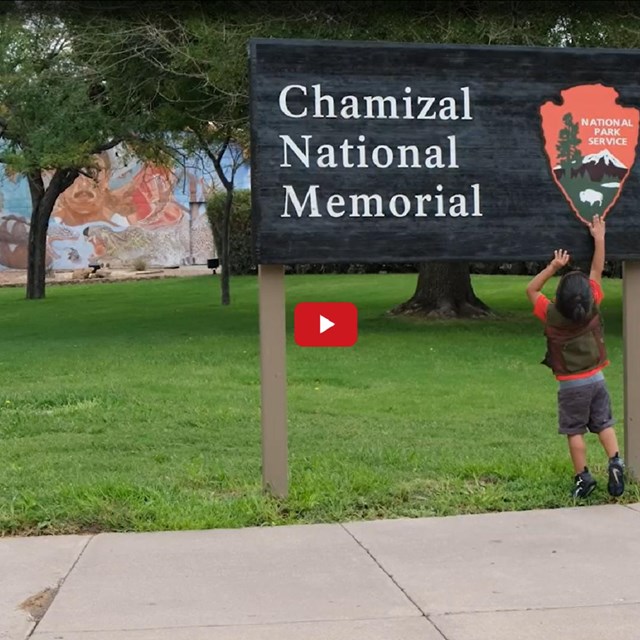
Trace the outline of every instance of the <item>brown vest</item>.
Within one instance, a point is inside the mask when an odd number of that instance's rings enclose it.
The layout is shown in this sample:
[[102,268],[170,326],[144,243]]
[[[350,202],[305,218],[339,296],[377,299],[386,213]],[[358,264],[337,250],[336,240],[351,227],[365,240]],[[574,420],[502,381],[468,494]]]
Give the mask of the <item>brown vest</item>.
[[595,315],[583,324],[577,324],[563,317],[553,303],[549,303],[547,314],[547,319],[544,332],[547,339],[547,352],[543,363],[551,368],[556,376],[563,376],[584,373],[606,364],[607,356],[603,333],[603,322],[597,306]]

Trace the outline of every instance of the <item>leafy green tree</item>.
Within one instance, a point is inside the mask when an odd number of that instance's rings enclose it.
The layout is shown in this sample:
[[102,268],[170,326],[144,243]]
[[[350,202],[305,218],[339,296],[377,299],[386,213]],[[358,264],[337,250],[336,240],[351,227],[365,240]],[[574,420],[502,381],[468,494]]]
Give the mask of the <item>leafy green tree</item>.
[[210,192],[221,187],[226,194],[224,209],[217,221],[214,237],[222,269],[222,305],[230,304],[229,231],[237,173],[248,157],[248,100],[247,71],[244,63],[246,55],[246,34],[251,33],[252,27],[238,26],[236,30],[226,28],[224,21],[211,21],[205,16],[151,16],[142,11],[123,21],[101,14],[87,20],[86,15],[68,14],[67,19],[74,29],[76,49],[89,68],[99,71],[100,76],[120,102],[125,102],[133,96],[139,105],[149,104],[154,113],[144,130],[139,132],[138,143],[145,144],[148,157],[163,164],[179,164],[194,156],[204,157],[213,165],[215,177],[210,185]]
[[57,199],[81,173],[94,177],[96,170],[96,155],[117,145],[139,128],[135,112],[109,101],[109,88],[93,70],[78,60],[74,50],[72,36],[64,21],[56,16],[20,7],[0,15],[0,160],[9,172],[21,175],[27,180],[31,199],[28,266],[27,299],[37,299],[45,297],[45,270],[47,233],[51,214]]

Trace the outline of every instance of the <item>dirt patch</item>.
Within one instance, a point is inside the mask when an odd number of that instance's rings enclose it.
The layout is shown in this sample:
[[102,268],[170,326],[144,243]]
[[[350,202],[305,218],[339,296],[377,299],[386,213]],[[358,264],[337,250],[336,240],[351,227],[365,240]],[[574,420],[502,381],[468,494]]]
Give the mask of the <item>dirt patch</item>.
[[19,608],[27,612],[33,620],[34,622],[39,623],[42,619],[58,593],[59,585],[54,588],[47,588],[24,601]]
[[[73,278],[73,271],[62,271],[56,272],[51,276],[47,277],[46,282],[47,286],[84,284],[88,285],[93,284],[138,280],[144,280],[212,275],[212,270],[204,266],[187,266],[173,269],[152,269],[145,271],[139,271],[108,269],[108,277],[100,278]],[[11,270],[0,270],[0,287],[26,287],[27,276],[25,271]]]

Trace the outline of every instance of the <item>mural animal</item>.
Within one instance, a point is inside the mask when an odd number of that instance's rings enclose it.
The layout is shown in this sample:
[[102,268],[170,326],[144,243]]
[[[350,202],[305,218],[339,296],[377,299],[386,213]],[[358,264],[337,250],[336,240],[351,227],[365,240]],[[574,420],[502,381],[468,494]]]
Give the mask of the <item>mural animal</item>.
[[150,266],[174,266],[186,263],[185,248],[192,246],[195,262],[201,264],[214,255],[213,238],[206,215],[202,214],[197,216],[190,231],[188,218],[184,218],[177,224],[154,229],[150,229],[143,226],[131,226],[121,230],[115,230],[107,226],[88,226],[83,233],[93,245],[93,260],[102,263],[108,263],[111,267],[126,266],[139,259],[143,260]]

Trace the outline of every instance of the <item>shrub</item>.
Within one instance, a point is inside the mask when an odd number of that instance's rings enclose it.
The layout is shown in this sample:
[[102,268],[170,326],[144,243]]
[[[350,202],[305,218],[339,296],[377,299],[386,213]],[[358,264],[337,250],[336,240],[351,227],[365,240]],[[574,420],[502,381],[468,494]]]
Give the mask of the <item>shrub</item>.
[[135,271],[146,271],[147,267],[147,264],[144,258],[141,257],[137,258],[133,261],[133,267]]
[[[230,275],[256,274],[257,268],[253,255],[252,245],[251,214],[251,194],[249,190],[235,190],[234,194],[230,222]],[[218,257],[222,255],[222,248],[219,244],[221,234],[226,196],[226,191],[216,192],[207,202],[207,215],[212,228],[215,246]]]

